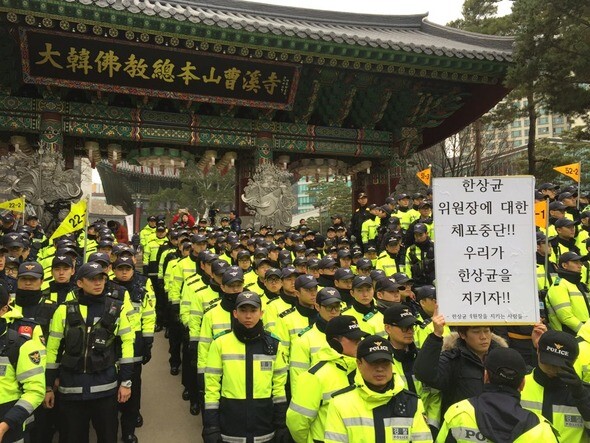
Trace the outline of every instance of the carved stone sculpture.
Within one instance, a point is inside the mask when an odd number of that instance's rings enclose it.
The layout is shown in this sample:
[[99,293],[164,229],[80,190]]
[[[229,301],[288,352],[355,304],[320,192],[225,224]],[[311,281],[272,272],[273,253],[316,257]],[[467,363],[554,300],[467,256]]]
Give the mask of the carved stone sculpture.
[[29,156],[18,149],[4,157],[0,163],[0,192],[14,197],[25,196],[27,214],[36,214],[44,226],[48,226],[50,222],[58,218],[59,213],[68,210],[70,202],[79,199],[82,194],[80,174],[74,170],[65,170],[64,161],[61,153],[48,149],[41,143],[38,150]]
[[258,228],[262,225],[270,225],[274,228],[286,228],[290,226],[292,215],[292,210],[296,206],[297,202],[292,190],[291,180],[292,174],[279,168],[275,165],[271,163],[262,163],[256,169],[253,178],[249,179],[248,183],[241,198],[249,207],[254,217],[254,227]]

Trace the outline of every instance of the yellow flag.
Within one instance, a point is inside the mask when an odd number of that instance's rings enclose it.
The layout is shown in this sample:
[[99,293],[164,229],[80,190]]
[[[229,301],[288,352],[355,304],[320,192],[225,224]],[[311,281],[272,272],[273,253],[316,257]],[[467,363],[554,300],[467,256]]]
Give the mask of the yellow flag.
[[430,186],[431,180],[431,167],[429,167],[425,169],[416,173],[417,177],[427,186]]
[[548,208],[548,200],[543,201],[535,203],[535,225],[546,230],[548,223],[549,212]]
[[0,203],[0,209],[8,209],[12,211],[20,212],[24,212],[25,204],[25,200],[23,196],[19,198],[7,201]]
[[69,213],[52,235],[49,240],[51,242],[55,238],[57,238],[66,234],[74,232],[84,228],[87,215],[87,200],[80,200],[80,201],[72,205]]
[[553,169],[564,175],[568,176],[574,180],[579,183],[581,174],[581,162],[555,167]]

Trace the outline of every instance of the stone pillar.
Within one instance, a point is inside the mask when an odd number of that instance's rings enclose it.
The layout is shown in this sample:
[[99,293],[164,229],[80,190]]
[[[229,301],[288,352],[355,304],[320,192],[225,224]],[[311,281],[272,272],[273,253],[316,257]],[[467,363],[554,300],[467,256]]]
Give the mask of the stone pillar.
[[55,152],[61,152],[63,147],[62,115],[60,113],[50,112],[44,112],[41,114],[40,129],[40,142],[44,144],[48,148]]

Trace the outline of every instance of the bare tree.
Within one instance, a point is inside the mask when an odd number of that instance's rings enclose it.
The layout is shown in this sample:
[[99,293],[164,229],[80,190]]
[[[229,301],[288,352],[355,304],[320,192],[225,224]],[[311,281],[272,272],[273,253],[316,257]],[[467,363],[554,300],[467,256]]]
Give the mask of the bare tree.
[[403,169],[401,181],[398,187],[411,193],[424,188],[416,177],[417,172],[431,166],[433,177],[447,177],[476,176],[480,170],[480,175],[504,175],[509,173],[512,167],[509,161],[501,161],[506,152],[511,151],[505,130],[496,128],[485,120],[480,120],[432,147],[414,154],[408,161],[408,167]]

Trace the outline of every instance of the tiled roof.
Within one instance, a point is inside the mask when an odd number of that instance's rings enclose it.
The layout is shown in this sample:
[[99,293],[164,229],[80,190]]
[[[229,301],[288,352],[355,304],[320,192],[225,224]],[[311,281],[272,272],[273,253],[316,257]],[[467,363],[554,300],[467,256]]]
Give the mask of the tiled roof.
[[451,57],[485,60],[511,61],[513,38],[501,37],[471,33],[435,24],[427,20],[427,14],[400,16],[358,14],[296,8],[233,0],[217,0],[213,1],[191,0],[158,1],[142,0],[66,0],[67,2],[84,4],[175,20],[185,21],[228,29],[361,46],[378,47],[392,50]]

